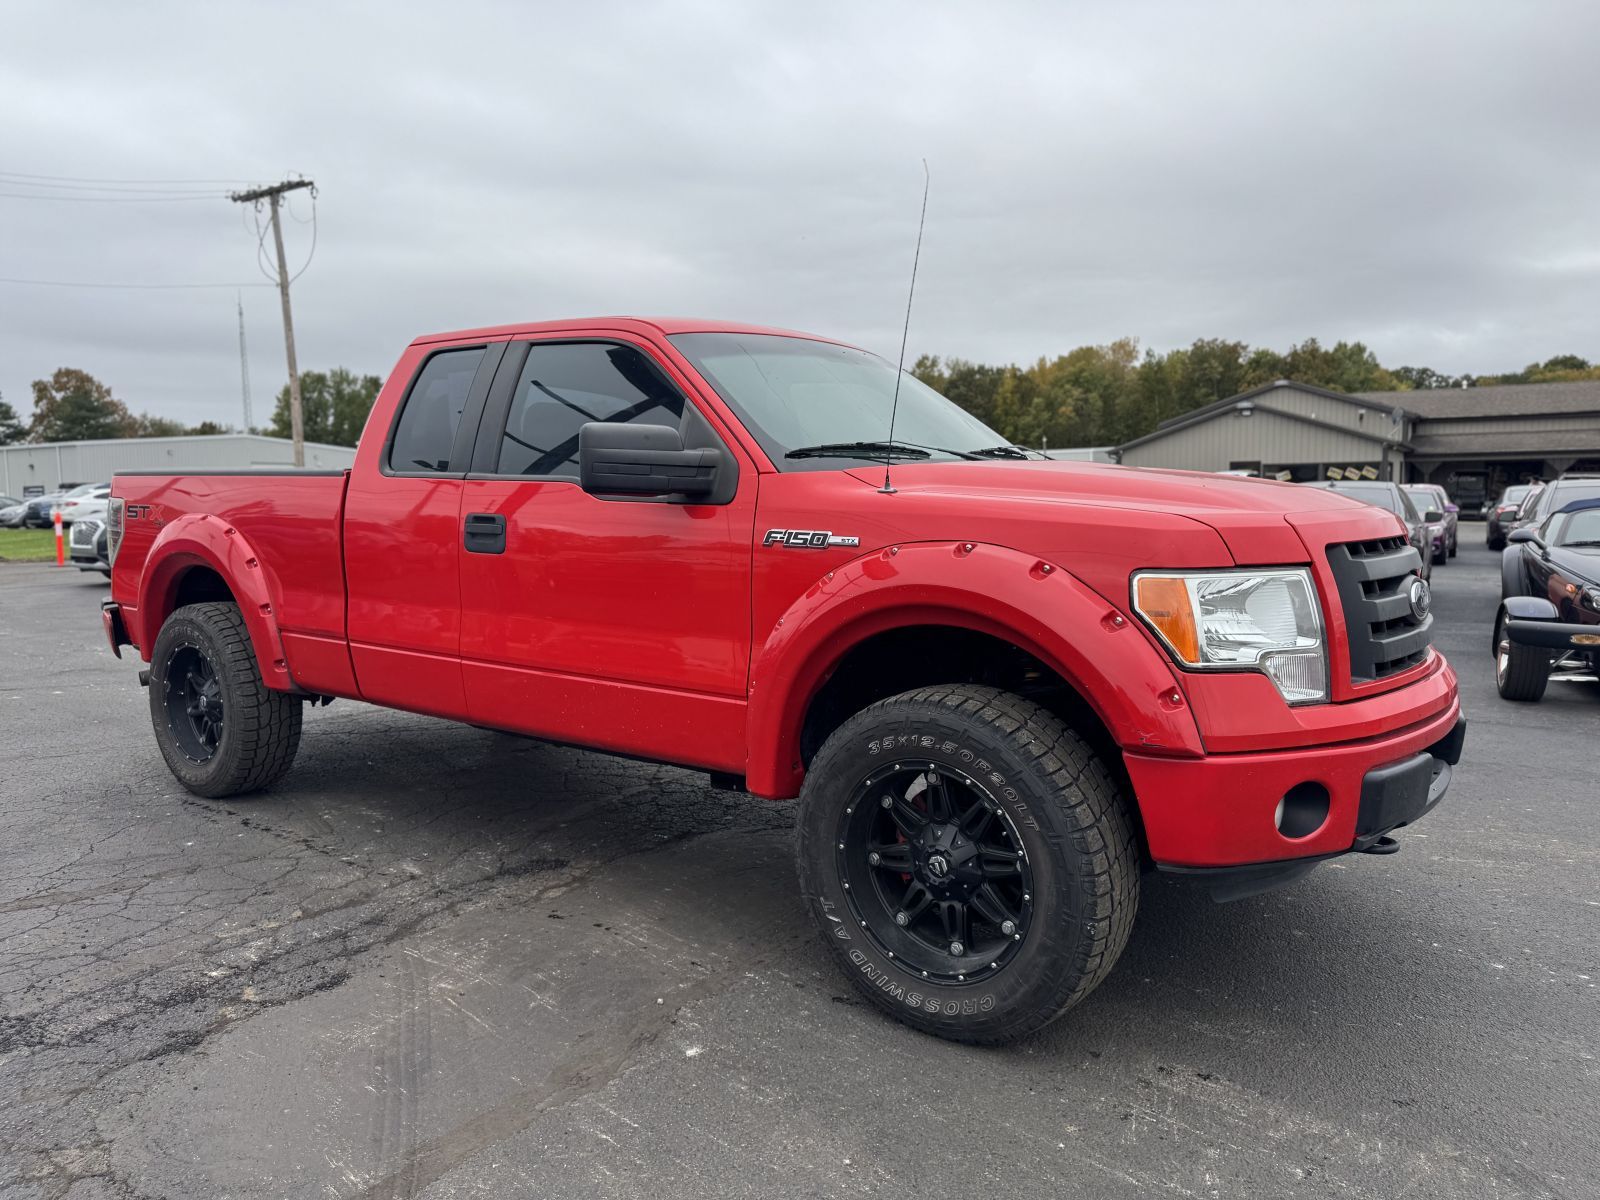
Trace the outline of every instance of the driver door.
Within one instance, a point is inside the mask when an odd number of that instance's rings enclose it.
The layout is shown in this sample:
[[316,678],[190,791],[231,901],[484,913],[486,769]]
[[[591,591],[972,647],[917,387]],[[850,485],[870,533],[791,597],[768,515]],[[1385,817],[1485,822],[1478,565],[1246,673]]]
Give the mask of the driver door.
[[[611,333],[514,343],[501,366],[479,433],[463,496],[459,556],[462,599],[461,657],[470,719],[477,723],[652,758],[742,773],[746,683],[750,651],[750,579],[757,476],[753,463],[694,406],[689,385],[645,345]],[[665,425],[710,433],[739,472],[737,486],[727,503],[681,503],[665,498],[596,497],[578,483],[578,430],[590,420]]]

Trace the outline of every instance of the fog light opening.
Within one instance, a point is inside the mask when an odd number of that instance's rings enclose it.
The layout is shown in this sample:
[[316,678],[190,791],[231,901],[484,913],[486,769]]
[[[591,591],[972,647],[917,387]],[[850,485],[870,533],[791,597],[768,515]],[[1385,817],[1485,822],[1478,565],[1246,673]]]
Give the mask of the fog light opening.
[[1313,782],[1302,782],[1288,790],[1275,808],[1274,822],[1279,832],[1286,838],[1301,839],[1316,833],[1326,822],[1330,809],[1330,795],[1325,785]]

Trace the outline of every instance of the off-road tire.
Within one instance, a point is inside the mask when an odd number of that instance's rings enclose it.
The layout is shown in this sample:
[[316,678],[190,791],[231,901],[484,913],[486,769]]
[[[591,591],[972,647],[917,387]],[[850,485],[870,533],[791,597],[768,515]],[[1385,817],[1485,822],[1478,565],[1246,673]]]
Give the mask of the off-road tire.
[[1505,617],[1503,612],[1497,621],[1495,644],[1496,650],[1496,683],[1499,694],[1503,699],[1520,702],[1538,702],[1545,693],[1549,678],[1552,660],[1550,653],[1542,649],[1511,642],[1505,632]]
[[[266,688],[238,605],[227,602],[209,602],[180,607],[164,623],[154,643],[150,667],[149,703],[157,743],[172,773],[187,790],[202,797],[219,798],[255,791],[270,785],[287,771],[296,755],[302,726],[302,703],[298,698]],[[222,728],[213,753],[202,760],[185,750],[167,702],[174,655],[183,650],[195,650],[208,661],[218,680],[223,708]]]
[[[1108,974],[1128,941],[1138,906],[1141,862],[1130,803],[1114,775],[1084,739],[1039,705],[991,686],[947,685],[920,689],[882,700],[850,718],[829,737],[809,767],[799,802],[797,857],[803,900],[842,969],[865,996],[894,1017],[925,1032],[960,1042],[998,1044],[1026,1036],[1052,1022],[1090,993]],[[840,841],[852,800],[863,783],[902,758],[968,774],[981,784],[1020,842],[1032,879],[1032,906],[1021,938],[1004,965],[977,981],[931,983],[879,942],[852,905]]]

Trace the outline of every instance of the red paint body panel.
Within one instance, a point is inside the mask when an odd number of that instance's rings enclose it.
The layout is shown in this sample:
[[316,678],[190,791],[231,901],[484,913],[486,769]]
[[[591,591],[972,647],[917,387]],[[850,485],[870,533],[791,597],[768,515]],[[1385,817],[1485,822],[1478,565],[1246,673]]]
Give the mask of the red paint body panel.
[[147,661],[157,632],[171,610],[185,572],[195,567],[213,570],[226,581],[238,599],[268,686],[283,689],[293,686],[293,663],[287,660],[280,633],[295,632],[343,640],[345,592],[339,529],[346,477],[342,474],[277,477],[269,481],[256,476],[120,476],[113,493],[149,509],[145,515],[128,519],[112,580],[113,599],[120,603],[129,637]]
[[[1223,865],[1270,861],[1350,847],[1361,774],[1438,740],[1460,713],[1455,677],[1439,656],[1377,684],[1351,685],[1343,619],[1325,552],[1330,543],[1393,536],[1397,518],[1330,491],[1220,476],[1060,462],[1004,461],[895,464],[893,493],[881,492],[882,469],[779,471],[736,417],[668,340],[672,333],[713,330],[808,336],[712,321],[620,317],[515,325],[417,338],[378,396],[352,470],[346,476],[118,476],[113,493],[135,506],[113,572],[113,595],[128,638],[147,651],[192,567],[216,571],[239,599],[268,686],[357,698],[623,753],[741,775],[757,795],[794,796],[804,778],[799,743],[808,705],[850,649],[874,634],[908,625],[942,624],[997,636],[1036,656],[1082,694],[1122,748],[1155,859],[1177,865]],[[419,364],[442,346],[597,336],[629,342],[651,356],[725,440],[741,471],[736,498],[724,507],[601,499],[561,480],[389,475],[381,462],[392,422]],[[1130,576],[1138,570],[1226,568],[1238,565],[1308,565],[1316,580],[1330,647],[1331,703],[1289,708],[1263,675],[1182,672],[1130,611]],[[1273,828],[1272,812],[1286,788],[1311,778],[1329,786],[1334,816],[1312,837],[1291,843]],[[506,517],[504,554],[466,553],[461,532],[468,512]],[[761,544],[767,529],[827,530],[860,542],[814,550]]]
[[[799,736],[807,704],[846,651],[874,633],[907,625],[942,624],[994,634],[1016,644],[1055,669],[1086,698],[1122,745],[1142,745],[1155,752],[1198,757],[1203,751],[1188,707],[1162,701],[1174,688],[1174,672],[1129,620],[1113,626],[1118,611],[1062,570],[1041,571],[1041,560],[1006,548],[976,543],[909,543],[857,557],[820,576],[773,625],[752,665],[749,788],[758,795],[794,795],[803,776],[799,760]],[[821,557],[798,550],[800,558]]]
[[[1451,673],[1449,705],[1420,724],[1393,725],[1381,736],[1305,750],[1210,756],[1200,760],[1162,758],[1129,751],[1123,756],[1137,795],[1151,855],[1165,865],[1222,866],[1283,860],[1349,850],[1354,840],[1362,780],[1368,770],[1402,760],[1434,744],[1449,733],[1461,713]],[[1290,788],[1307,781],[1322,783],[1330,793],[1330,812],[1324,824],[1312,835],[1294,840],[1281,835],[1274,824],[1275,807]]]

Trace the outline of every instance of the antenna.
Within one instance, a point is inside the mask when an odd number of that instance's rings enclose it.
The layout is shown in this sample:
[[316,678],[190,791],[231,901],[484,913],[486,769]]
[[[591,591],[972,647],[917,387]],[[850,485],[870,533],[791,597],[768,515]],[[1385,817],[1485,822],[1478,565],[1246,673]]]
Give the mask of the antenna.
[[[922,161],[925,177],[925,183],[915,251],[899,358],[897,365],[888,440],[892,444],[903,367],[908,335],[917,270],[920,258],[920,248],[925,222],[930,176],[925,157]],[[892,450],[886,450],[884,482],[879,494],[894,494],[895,490],[890,483],[890,461]]]
[[235,293],[239,322],[239,340],[241,367],[241,385],[244,432],[251,433],[252,420],[250,386],[245,334],[244,316],[242,308],[242,294]]

